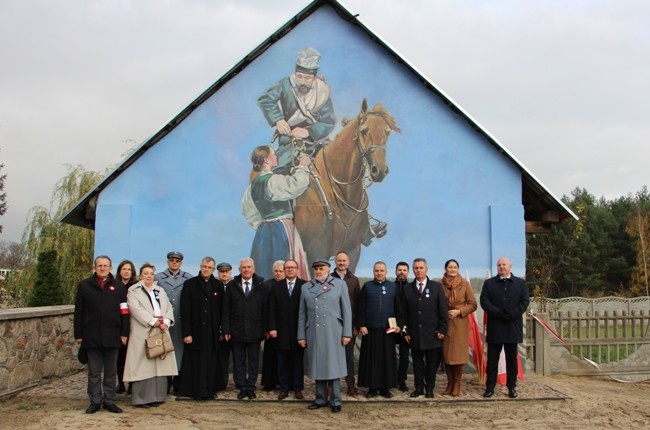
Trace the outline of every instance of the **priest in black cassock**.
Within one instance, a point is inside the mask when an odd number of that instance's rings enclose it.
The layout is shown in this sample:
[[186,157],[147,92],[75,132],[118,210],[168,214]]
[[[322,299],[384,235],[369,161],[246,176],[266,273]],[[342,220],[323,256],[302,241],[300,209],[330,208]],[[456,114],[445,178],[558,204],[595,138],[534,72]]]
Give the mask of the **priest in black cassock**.
[[185,347],[181,368],[179,395],[185,397],[189,397],[199,400],[205,400],[215,398],[217,389],[217,381],[221,376],[220,360],[218,356],[221,316],[224,291],[222,284],[218,283],[213,274],[216,263],[212,257],[205,257],[201,263],[199,275],[186,281],[181,292],[181,312],[183,340]]
[[376,262],[373,269],[374,279],[364,284],[359,298],[358,315],[358,322],[362,337],[358,376],[358,386],[370,388],[366,396],[369,398],[381,395],[386,398],[392,397],[390,389],[397,386],[397,365],[395,348],[396,338],[399,328],[395,327],[393,332],[387,332],[389,325],[389,319],[396,316],[397,287],[395,283],[386,279],[387,270],[385,262]]

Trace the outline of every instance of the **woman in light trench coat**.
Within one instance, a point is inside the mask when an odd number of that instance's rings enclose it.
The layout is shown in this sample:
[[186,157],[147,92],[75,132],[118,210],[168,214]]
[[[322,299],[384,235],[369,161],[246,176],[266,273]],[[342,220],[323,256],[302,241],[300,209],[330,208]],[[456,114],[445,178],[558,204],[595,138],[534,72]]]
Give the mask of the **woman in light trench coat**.
[[125,366],[124,381],[129,382],[132,389],[132,404],[138,407],[153,407],[158,406],[166,400],[167,392],[167,376],[173,376],[178,374],[174,352],[169,352],[163,360],[159,357],[151,359],[146,357],[146,351],[145,340],[151,328],[155,327],[151,333],[157,334],[161,331],[168,331],[169,326],[173,324],[173,310],[170,302],[165,292],[154,280],[155,267],[146,262],[140,269],[140,281],[129,288],[127,298],[131,320],[130,334]]

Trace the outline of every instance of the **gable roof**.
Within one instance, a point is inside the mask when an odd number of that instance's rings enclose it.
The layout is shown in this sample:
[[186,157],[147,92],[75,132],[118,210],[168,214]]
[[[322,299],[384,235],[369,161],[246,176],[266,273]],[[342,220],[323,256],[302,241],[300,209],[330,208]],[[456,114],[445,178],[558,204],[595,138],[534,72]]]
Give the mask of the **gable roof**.
[[95,212],[99,195],[108,185],[127,169],[150,148],[163,138],[190,115],[193,111],[245,68],[271,46],[321,7],[327,5],[331,6],[342,19],[359,28],[374,42],[380,46],[421,81],[426,89],[438,96],[450,109],[463,118],[477,132],[481,135],[505,157],[510,160],[521,173],[522,179],[522,202],[527,233],[549,231],[551,225],[559,223],[569,218],[578,219],[576,215],[544,185],[511,153],[495,138],[448,96],[398,53],[391,46],[376,35],[336,0],[315,0],[307,6],[272,34],[207,89],[131,154],[93,189],[88,193],[65,215],[61,218],[61,222],[92,229],[95,225]]

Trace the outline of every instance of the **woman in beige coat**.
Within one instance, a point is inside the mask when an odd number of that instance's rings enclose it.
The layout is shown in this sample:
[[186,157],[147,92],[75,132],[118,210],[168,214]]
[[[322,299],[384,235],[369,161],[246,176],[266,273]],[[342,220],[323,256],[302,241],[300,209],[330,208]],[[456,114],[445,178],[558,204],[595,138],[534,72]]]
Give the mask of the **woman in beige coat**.
[[132,404],[138,407],[157,407],[166,400],[167,392],[167,376],[173,376],[178,374],[174,352],[168,353],[164,360],[159,357],[151,359],[146,357],[145,340],[151,328],[155,327],[151,333],[157,334],[161,331],[167,331],[169,326],[173,324],[173,310],[170,302],[164,290],[158,286],[154,279],[155,268],[150,263],[145,263],[140,270],[140,281],[129,288],[127,298],[131,319],[130,334],[127,353],[124,377],[124,381],[129,382],[132,389]]
[[442,394],[455,396],[459,396],[464,365],[468,360],[469,336],[469,321],[468,316],[477,309],[477,303],[470,283],[459,275],[459,263],[452,258],[445,263],[445,273],[442,279],[443,290],[448,302],[448,309],[449,323],[447,336],[443,339],[443,356],[447,377],[447,387]]

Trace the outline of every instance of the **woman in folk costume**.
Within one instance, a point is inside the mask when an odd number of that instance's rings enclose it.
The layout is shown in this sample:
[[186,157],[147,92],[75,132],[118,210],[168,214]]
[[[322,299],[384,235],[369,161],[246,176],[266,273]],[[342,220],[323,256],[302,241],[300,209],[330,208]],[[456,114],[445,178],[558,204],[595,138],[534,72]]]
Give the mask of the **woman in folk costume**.
[[468,280],[463,279],[459,273],[459,265],[456,260],[450,259],[445,264],[445,273],[441,281],[448,304],[448,311],[449,323],[447,336],[443,339],[443,356],[447,377],[447,386],[442,395],[459,396],[463,369],[468,360],[469,336],[469,321],[467,317],[477,309],[477,303],[471,286]]
[[127,298],[131,320],[130,334],[127,353],[124,379],[132,389],[132,404],[138,407],[155,407],[166,401],[167,393],[167,376],[174,376],[178,374],[175,356],[174,352],[167,353],[165,359],[157,358],[147,359],[145,341],[151,328],[155,327],[152,333],[156,334],[160,331],[166,332],[173,323],[173,309],[165,291],[154,282],[155,267],[148,263],[144,263],[140,270],[140,281],[129,288]]
[[292,169],[291,174],[287,175],[273,173],[272,169],[278,164],[275,152],[269,145],[263,145],[254,149],[251,156],[253,167],[249,186],[246,190],[242,202],[242,211],[249,224],[256,229],[250,257],[255,261],[256,273],[266,279],[273,278],[273,263],[278,260],[295,259],[299,266],[299,277],[307,280],[306,257],[299,233],[293,222],[293,200],[303,194],[309,185],[309,176],[307,169],[312,160],[306,155],[302,155],[297,166]]

